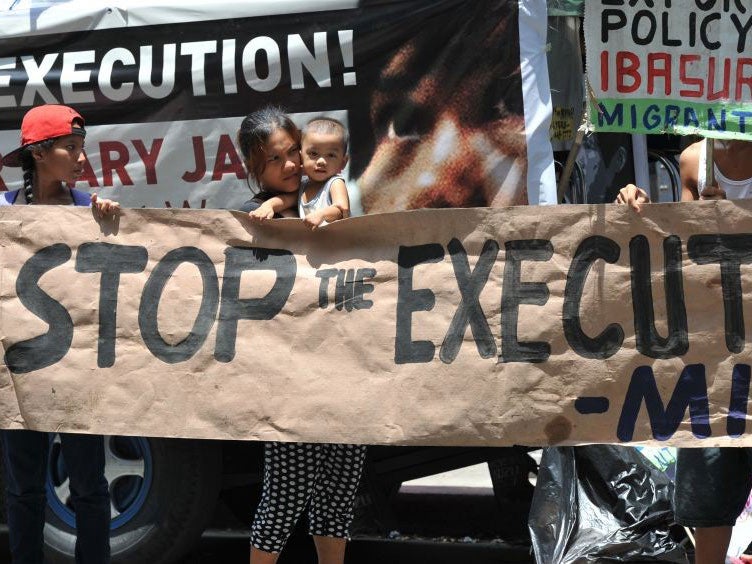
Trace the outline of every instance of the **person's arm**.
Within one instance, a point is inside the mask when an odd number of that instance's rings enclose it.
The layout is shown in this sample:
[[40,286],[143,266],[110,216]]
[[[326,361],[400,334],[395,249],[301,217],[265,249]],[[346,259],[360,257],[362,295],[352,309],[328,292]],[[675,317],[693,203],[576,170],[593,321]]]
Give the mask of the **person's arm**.
[[274,218],[275,215],[293,207],[297,202],[298,195],[296,191],[292,193],[284,193],[276,194],[265,201],[255,210],[249,213],[250,218],[254,220],[263,221]]
[[701,142],[697,142],[686,148],[680,155],[680,172],[682,187],[681,201],[689,201],[703,199],[726,199],[726,194],[715,182],[711,185],[707,185],[707,181],[702,193],[699,192],[698,182],[699,168],[701,157],[701,151],[705,148],[705,143]]
[[350,208],[349,197],[344,179],[336,179],[332,184],[330,188],[330,196],[333,203],[326,208],[311,213],[303,218],[305,225],[312,229],[314,229],[321,225],[324,221],[331,222],[349,217],[350,213]]
[[[680,156],[679,163],[681,183],[681,201],[692,201],[700,199],[698,191],[698,178],[700,158],[704,143],[697,142],[684,149]],[[649,197],[645,191],[634,185],[630,184],[620,190],[615,203],[626,204],[630,205],[635,211],[639,212],[641,204],[650,202]],[[702,198],[715,199],[726,197],[724,193],[716,187],[706,187]]]
[[635,212],[639,213],[641,210],[641,205],[645,203],[649,203],[650,201],[648,194],[642,189],[633,184],[629,184],[620,190],[614,203],[629,205]]
[[93,193],[91,196],[91,205],[95,212],[98,218],[102,218],[109,215],[113,215],[119,212],[120,208],[120,204],[112,200],[99,198],[97,194]]

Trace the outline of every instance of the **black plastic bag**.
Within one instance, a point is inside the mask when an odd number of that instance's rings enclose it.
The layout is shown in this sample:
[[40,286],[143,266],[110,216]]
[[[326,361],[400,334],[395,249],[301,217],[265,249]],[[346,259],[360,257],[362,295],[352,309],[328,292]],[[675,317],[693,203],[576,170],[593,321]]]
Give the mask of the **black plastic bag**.
[[673,538],[670,529],[673,523],[671,500],[673,485],[665,475],[656,469],[634,448],[609,445],[592,445],[581,447],[561,447],[544,449],[529,518],[529,527],[537,564],[575,564],[613,562],[669,562],[686,564],[688,560],[682,544]]

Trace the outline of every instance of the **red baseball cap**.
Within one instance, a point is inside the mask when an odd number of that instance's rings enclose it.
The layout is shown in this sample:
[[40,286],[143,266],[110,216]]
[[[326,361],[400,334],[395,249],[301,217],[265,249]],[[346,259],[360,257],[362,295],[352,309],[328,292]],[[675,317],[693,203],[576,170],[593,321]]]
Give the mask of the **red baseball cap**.
[[84,121],[81,115],[74,109],[63,105],[47,104],[29,109],[22,120],[21,131],[21,146],[13,151],[5,155],[2,160],[3,166],[14,167],[21,166],[20,159],[21,151],[28,145],[55,138],[73,134],[85,136],[85,130],[81,127],[73,127],[73,121],[79,121],[83,125]]

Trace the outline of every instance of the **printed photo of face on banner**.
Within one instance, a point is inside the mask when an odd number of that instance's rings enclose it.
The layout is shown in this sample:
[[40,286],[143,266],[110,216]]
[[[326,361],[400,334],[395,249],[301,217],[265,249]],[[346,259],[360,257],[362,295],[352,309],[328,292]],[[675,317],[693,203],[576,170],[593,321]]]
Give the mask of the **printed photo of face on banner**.
[[459,17],[438,18],[435,26],[425,27],[409,41],[396,50],[380,72],[377,84],[370,98],[370,115],[376,143],[371,159],[358,180],[364,213],[433,207],[503,206],[527,203],[526,172],[527,161],[519,41],[509,39],[519,37],[517,4],[480,2],[464,8]]

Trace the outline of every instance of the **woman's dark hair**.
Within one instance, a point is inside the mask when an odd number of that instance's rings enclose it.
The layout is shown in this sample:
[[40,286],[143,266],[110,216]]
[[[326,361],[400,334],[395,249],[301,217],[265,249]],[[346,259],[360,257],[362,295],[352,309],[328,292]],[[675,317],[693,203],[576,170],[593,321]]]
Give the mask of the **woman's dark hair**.
[[250,174],[258,186],[266,165],[266,145],[272,133],[278,129],[285,130],[299,145],[300,141],[300,131],[293,122],[281,108],[274,106],[266,106],[250,114],[243,119],[237,135],[237,141],[241,152],[246,162]]
[[19,158],[23,173],[23,180],[24,184],[23,189],[25,199],[28,205],[33,203],[33,178],[36,164],[33,155],[34,152],[44,150],[51,148],[56,139],[49,139],[37,143],[25,146],[21,152]]

